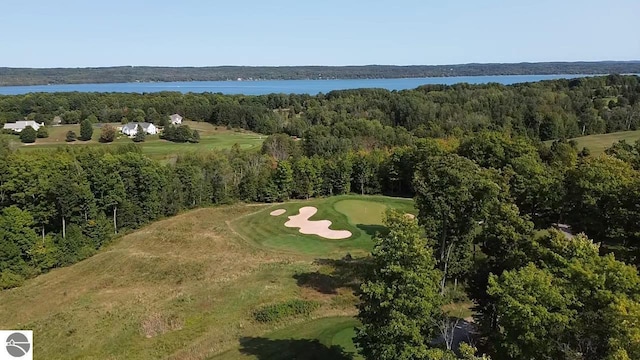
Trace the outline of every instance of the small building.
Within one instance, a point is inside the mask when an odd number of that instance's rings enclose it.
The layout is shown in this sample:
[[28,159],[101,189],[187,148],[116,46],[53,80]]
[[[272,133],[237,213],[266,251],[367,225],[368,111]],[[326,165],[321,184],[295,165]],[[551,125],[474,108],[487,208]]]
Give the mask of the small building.
[[124,125],[121,129],[122,133],[128,136],[135,136],[137,133],[138,124],[142,128],[145,133],[150,135],[154,135],[158,133],[158,129],[154,124],[145,122],[140,123],[132,122],[134,123],[128,123]]
[[38,123],[34,121],[17,121],[14,123],[5,123],[3,129],[7,130],[11,130],[18,133],[25,129],[27,126],[31,126],[36,132],[39,128],[44,126],[44,123]]
[[51,124],[51,125],[56,126],[60,126],[62,123],[62,118],[59,116],[55,116],[52,121]]
[[170,124],[175,125],[180,125],[182,122],[183,118],[181,115],[177,114],[174,114],[170,116]]

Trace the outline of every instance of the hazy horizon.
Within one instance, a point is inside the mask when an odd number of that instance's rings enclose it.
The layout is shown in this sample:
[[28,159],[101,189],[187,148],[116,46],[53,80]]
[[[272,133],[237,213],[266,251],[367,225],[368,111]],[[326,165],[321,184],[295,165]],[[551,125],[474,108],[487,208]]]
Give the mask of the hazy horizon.
[[0,68],[29,69],[81,69],[104,68],[117,68],[128,67],[135,68],[140,67],[155,68],[213,68],[224,67],[271,68],[304,67],[360,67],[375,66],[408,67],[435,66],[453,66],[476,65],[500,65],[505,64],[509,65],[526,64],[563,63],[640,63],[640,59],[622,60],[601,60],[585,61],[581,60],[569,61],[542,61],[538,62],[526,61],[510,62],[494,63],[484,62],[445,64],[357,64],[335,65],[310,64],[290,65],[235,65],[231,64],[194,66],[190,65],[138,65],[122,64],[99,66],[83,66],[61,67],[27,67],[5,66],[0,66]]

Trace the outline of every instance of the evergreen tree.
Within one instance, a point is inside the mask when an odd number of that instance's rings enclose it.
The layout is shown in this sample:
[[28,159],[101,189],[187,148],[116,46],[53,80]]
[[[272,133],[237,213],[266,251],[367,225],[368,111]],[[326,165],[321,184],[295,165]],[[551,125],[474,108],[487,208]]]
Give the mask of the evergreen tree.
[[133,139],[133,141],[137,143],[144,142],[146,137],[146,133],[142,127],[141,125],[137,125],[137,129],[136,134]]
[[193,130],[192,136],[190,142],[195,143],[199,143],[200,141],[200,134],[198,130]]
[[85,141],[91,140],[93,133],[93,124],[90,119],[89,120],[88,118],[81,122],[80,131],[80,140]]
[[289,161],[284,160],[279,162],[273,175],[272,180],[275,186],[277,194],[277,200],[282,201],[286,200],[290,198],[293,184],[293,173],[291,165]]

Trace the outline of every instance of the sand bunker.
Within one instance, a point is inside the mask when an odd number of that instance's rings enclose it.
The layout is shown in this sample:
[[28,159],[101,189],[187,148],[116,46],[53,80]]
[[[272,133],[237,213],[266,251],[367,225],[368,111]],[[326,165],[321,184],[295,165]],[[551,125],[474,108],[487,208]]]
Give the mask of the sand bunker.
[[284,209],[278,209],[273,211],[269,214],[272,216],[278,216],[283,214],[287,211]]
[[310,235],[317,235],[329,239],[345,239],[353,235],[349,230],[333,230],[329,229],[332,222],[328,220],[309,221],[309,218],[316,214],[318,208],[312,207],[304,207],[299,210],[299,215],[289,216],[289,220],[284,225],[291,228],[300,228],[299,233]]

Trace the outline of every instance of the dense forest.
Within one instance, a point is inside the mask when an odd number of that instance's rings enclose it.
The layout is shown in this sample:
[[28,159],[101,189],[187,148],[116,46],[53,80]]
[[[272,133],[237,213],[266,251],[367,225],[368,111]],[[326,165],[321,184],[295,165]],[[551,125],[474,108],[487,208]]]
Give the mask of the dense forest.
[[231,66],[205,67],[158,67],[132,66],[97,68],[53,68],[49,69],[31,68],[0,68],[0,86],[59,84],[151,82],[191,81],[218,81],[242,79],[267,80],[345,79],[400,78],[469,76],[508,75],[582,74],[587,75],[618,73],[623,74],[640,74],[640,61],[617,62],[564,62],[497,64],[478,64],[397,66],[385,65],[350,66],[300,66],[266,67]]
[[96,93],[40,93],[11,96],[0,96],[0,124],[26,118],[49,124],[55,116],[60,116],[63,123],[78,123],[88,118],[98,122],[146,121],[159,124],[170,114],[179,113],[188,119],[250,130],[265,134],[284,133],[294,136],[305,137],[307,146],[332,151],[336,149],[383,146],[408,145],[413,137],[442,137],[486,130],[502,131],[536,140],[548,140],[636,129],[640,128],[640,76],[609,75],[601,77],[556,80],[510,85],[491,84],[481,85],[458,84],[450,86],[440,85],[426,85],[413,90],[391,91],[380,89],[345,90],[316,95],[276,94],[257,96],[163,92],[146,94]]
[[[639,128],[640,87],[637,76],[613,76],[504,86],[496,84],[482,85],[428,86],[409,91],[359,90],[334,92],[317,96],[276,94],[256,97],[213,94],[36,94],[0,97],[1,114],[50,121],[55,114],[71,124],[93,116],[106,123],[128,118],[162,122],[163,116],[177,111],[189,118],[270,134],[259,152],[242,151],[237,147],[224,151],[181,156],[169,163],[153,161],[142,154],[138,145],[88,147],[76,146],[27,152],[13,150],[6,140],[0,144],[0,288],[13,288],[32,276],[85,259],[120,234],[187,209],[239,201],[270,202],[353,193],[413,197],[418,211],[417,222],[390,212],[386,232],[378,237],[359,292],[361,325],[355,340],[366,359],[455,359],[447,335],[455,324],[442,312],[442,299],[465,298],[472,299],[480,338],[476,348],[496,359],[640,359],[640,256],[640,144],[616,143],[601,156],[592,156],[566,137]],[[445,336],[445,346],[437,348],[430,341],[439,333]],[[478,359],[474,349],[462,347],[464,359]],[[549,228],[566,223],[575,236]],[[548,145],[539,140],[556,139]]]
[[[474,135],[443,139],[418,139],[412,145],[370,150],[346,151],[329,155],[305,155],[305,141],[296,141],[284,134],[270,135],[259,154],[238,149],[179,157],[175,163],[160,163],[146,158],[134,144],[122,147],[67,147],[53,151],[13,152],[4,145],[0,158],[0,285],[3,289],[18,286],[26,279],[56,267],[69,265],[93,254],[116,235],[190,208],[241,201],[270,202],[351,193],[415,196],[420,227],[404,222],[387,224],[390,229],[400,231],[388,241],[379,240],[373,254],[383,273],[365,278],[373,284],[389,284],[388,290],[403,288],[397,283],[414,279],[425,287],[414,302],[406,300],[413,292],[397,294],[396,312],[371,307],[360,311],[364,327],[358,341],[370,359],[414,358],[380,355],[398,344],[399,338],[386,333],[380,322],[405,310],[408,303],[434,310],[452,282],[463,285],[477,305],[477,318],[483,337],[482,349],[502,359],[607,359],[615,352],[631,355],[614,359],[633,359],[640,354],[635,334],[640,313],[640,280],[637,273],[640,232],[640,144],[618,143],[601,157],[590,157],[571,142],[559,140],[549,146],[499,132],[482,132]],[[534,231],[561,221],[570,224],[576,233],[584,231],[591,240],[581,235],[572,240],[556,230],[541,236]],[[384,268],[391,265],[394,272],[400,271],[394,258],[401,259],[409,273],[426,271],[420,276],[386,278]],[[413,317],[412,326],[419,326],[427,340],[436,330],[432,324],[419,324],[421,317]],[[363,286],[362,300],[375,302],[380,293]],[[525,321],[541,321],[546,326],[528,328]],[[516,313],[511,306],[515,298],[520,304]],[[569,357],[564,355],[582,352],[585,357]],[[402,241],[419,241],[402,247]]]

